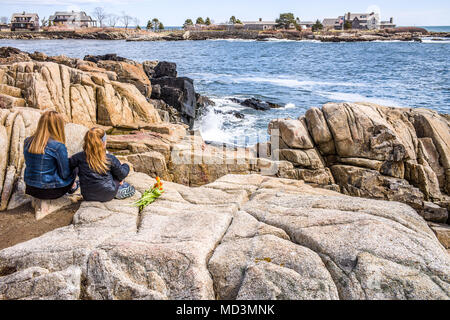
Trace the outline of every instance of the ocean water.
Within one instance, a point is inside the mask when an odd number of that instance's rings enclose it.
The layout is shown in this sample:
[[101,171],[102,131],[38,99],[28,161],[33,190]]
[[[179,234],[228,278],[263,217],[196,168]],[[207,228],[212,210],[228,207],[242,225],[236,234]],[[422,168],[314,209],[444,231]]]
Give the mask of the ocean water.
[[[163,60],[177,62],[179,75],[193,78],[197,91],[213,99],[217,105],[212,107],[197,121],[196,126],[206,140],[248,145],[267,139],[267,124],[272,118],[297,118],[312,106],[319,107],[328,102],[350,102],[365,101],[390,106],[415,108],[426,107],[444,113],[450,113],[450,40],[436,41],[428,39],[422,43],[410,42],[322,43],[314,41],[269,41],[265,42],[234,40],[162,42],[137,42],[81,40],[0,40],[0,46],[13,46],[29,52],[40,51],[50,55],[64,54],[68,56],[82,58],[88,54],[116,53],[121,56],[140,61],[149,60]],[[229,99],[234,98],[247,98],[252,97],[280,104],[284,107],[267,111],[258,111],[238,105]],[[245,115],[243,119],[237,118],[228,111],[238,111]]]
[[434,32],[450,32],[450,26],[422,26],[423,29],[424,27],[427,31]]

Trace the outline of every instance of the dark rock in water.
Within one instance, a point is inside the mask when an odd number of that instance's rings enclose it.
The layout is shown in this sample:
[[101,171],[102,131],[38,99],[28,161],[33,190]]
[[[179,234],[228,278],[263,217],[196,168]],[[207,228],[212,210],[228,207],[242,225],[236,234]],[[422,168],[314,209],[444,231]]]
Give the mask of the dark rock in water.
[[236,98],[230,98],[229,100],[235,103],[240,104],[241,104],[243,100]]
[[233,102],[238,103],[244,106],[252,108],[256,110],[260,110],[265,111],[274,108],[281,108],[282,106],[277,104],[265,101],[259,100],[261,99],[252,98],[244,100],[243,101],[236,98],[229,99]]
[[0,50],[0,57],[5,58],[9,57],[16,54],[20,54],[24,53],[20,50],[16,48],[12,47],[1,47]]
[[219,114],[229,114],[233,115],[237,118],[241,119],[245,118],[245,115],[240,112],[236,111],[230,111],[224,112],[220,110],[215,110],[213,111],[217,114],[221,113]]
[[226,113],[229,114],[233,114],[236,118],[243,119],[245,118],[245,115],[237,111],[230,111]]
[[104,55],[86,55],[84,58],[85,61],[90,61],[96,63],[97,63],[100,61],[108,61],[106,60],[112,61],[116,61],[120,62],[124,61],[128,61],[128,59],[118,56],[116,55],[118,54],[106,54]]
[[155,78],[168,77],[177,77],[177,72],[176,67],[177,69],[176,63],[162,61],[158,63],[154,69],[154,73],[153,77]]
[[201,94],[196,93],[197,104],[199,108],[203,108],[209,106],[215,106],[215,102],[208,98],[208,97],[200,95]]
[[29,54],[18,49],[11,47],[1,47],[0,50],[0,64],[7,63],[19,62],[30,61],[31,59],[29,56]]
[[[147,76],[150,80],[152,84],[152,92],[151,99],[159,99],[163,101],[168,105],[174,108],[179,114],[179,121],[183,122],[191,127],[197,114],[197,110],[202,106],[198,104],[199,95],[195,93],[194,87],[192,79],[184,77],[177,77],[176,63],[164,61],[159,62],[155,61],[145,61],[142,65]],[[206,103],[209,99],[202,97],[201,102]],[[173,113],[169,112],[172,118]]]
[[184,77],[162,77],[152,79],[152,85],[160,85],[160,99],[180,112],[181,120],[185,123],[192,127],[196,115],[197,103],[194,87],[192,79]]

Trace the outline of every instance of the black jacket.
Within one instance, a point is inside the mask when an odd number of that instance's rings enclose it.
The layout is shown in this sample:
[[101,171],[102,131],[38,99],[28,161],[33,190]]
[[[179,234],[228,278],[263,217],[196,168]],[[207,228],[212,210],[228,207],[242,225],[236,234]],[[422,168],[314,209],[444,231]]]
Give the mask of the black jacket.
[[90,169],[90,168],[86,160],[86,156],[85,152],[81,152],[72,156],[69,160],[71,171],[78,167],[79,171],[78,174],[79,176],[81,191],[84,200],[89,201],[97,201],[104,202],[112,200],[117,193],[120,181],[124,180],[129,173],[130,169],[127,164],[121,164],[119,160],[114,156],[110,154],[106,154],[109,161],[109,171],[105,174],[100,174]]

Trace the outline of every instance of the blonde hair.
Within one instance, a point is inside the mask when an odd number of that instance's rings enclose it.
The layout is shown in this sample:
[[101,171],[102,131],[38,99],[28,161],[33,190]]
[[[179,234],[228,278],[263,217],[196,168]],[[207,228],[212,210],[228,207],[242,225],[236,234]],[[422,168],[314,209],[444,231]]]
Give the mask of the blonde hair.
[[47,143],[50,138],[61,143],[65,144],[65,139],[64,120],[62,116],[56,111],[51,110],[43,113],[39,120],[36,131],[31,137],[31,142],[29,146],[29,152],[33,154],[44,154]]
[[100,174],[104,174],[108,171],[109,167],[109,163],[106,154],[106,149],[102,140],[105,135],[105,131],[103,129],[94,127],[89,130],[86,134],[84,138],[84,144],[83,149],[86,155],[86,159],[90,169]]

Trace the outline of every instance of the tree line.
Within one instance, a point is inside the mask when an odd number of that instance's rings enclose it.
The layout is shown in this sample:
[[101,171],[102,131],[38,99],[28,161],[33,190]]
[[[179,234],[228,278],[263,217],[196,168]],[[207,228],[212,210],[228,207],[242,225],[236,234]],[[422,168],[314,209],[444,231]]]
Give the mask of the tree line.
[[[206,19],[201,18],[203,17],[198,17],[196,20],[195,24],[198,25],[206,25],[208,26],[214,23],[213,22],[209,17],[206,17]],[[242,24],[241,20],[237,19],[235,16],[231,16],[229,20],[229,23],[234,24]],[[183,25],[184,29],[185,28],[189,26],[193,26],[194,25],[193,20],[189,18],[190,19],[186,19]]]
[[[276,20],[276,27],[279,28],[286,29],[295,28],[299,30],[301,29],[300,24],[300,19],[295,17],[293,13],[282,13]],[[212,24],[211,20],[208,16],[205,20],[201,17],[198,17],[195,24],[198,25],[207,25],[207,26]],[[312,27],[312,31],[318,31],[324,29],[322,24],[318,19]],[[228,22],[231,24],[243,24],[239,18],[238,20],[235,16],[231,16]],[[195,25],[192,19],[186,19],[183,25],[184,28]]]
[[140,20],[136,17],[131,16],[124,11],[122,11],[120,15],[113,14],[107,13],[103,7],[96,7],[92,14],[95,19],[102,28],[107,26],[112,28],[116,27],[121,22],[127,30],[129,26],[133,24],[135,25],[136,29],[140,30],[142,28],[139,26]]

